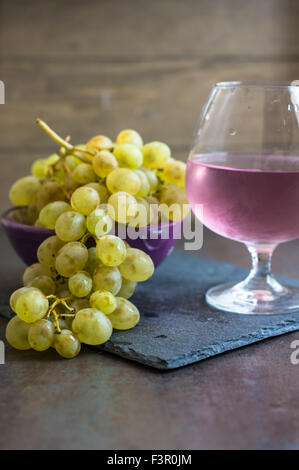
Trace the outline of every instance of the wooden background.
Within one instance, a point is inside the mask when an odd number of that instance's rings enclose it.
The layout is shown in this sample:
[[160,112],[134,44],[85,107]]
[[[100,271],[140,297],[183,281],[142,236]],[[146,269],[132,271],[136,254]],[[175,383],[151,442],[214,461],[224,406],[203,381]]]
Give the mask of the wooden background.
[[7,192],[14,179],[29,172],[30,163],[33,159],[46,156],[57,149],[33,122],[37,116],[46,120],[62,135],[71,134],[73,141],[83,142],[96,133],[104,133],[113,137],[120,129],[128,127],[136,128],[147,140],[164,140],[169,143],[176,157],[186,159],[196,120],[211,86],[215,81],[254,79],[288,80],[299,79],[299,2],[294,0],[88,0],[83,2],[79,0],[0,0],[0,79],[6,83],[6,104],[0,107],[0,156],[1,162],[0,197],[1,211],[9,206]]

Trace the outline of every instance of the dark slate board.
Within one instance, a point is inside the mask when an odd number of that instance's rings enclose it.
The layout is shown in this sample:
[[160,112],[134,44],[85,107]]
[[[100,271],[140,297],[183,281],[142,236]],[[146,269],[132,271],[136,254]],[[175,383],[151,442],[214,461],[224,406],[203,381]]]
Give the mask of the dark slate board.
[[[137,327],[128,331],[114,333],[111,341],[107,342],[102,349],[129,359],[160,369],[171,369],[187,365],[218,354],[275,336],[299,329],[299,313],[290,315],[258,316],[237,315],[216,310],[207,305],[204,298],[204,294],[208,288],[219,283],[234,280],[240,280],[246,276],[246,270],[227,264],[181,252],[174,252],[156,271],[152,279],[139,285],[136,293],[132,299],[141,311],[141,320]],[[290,285],[299,286],[299,281],[292,279],[282,279]]]
[[[187,365],[218,354],[275,336],[299,329],[299,313],[295,314],[268,316],[246,316],[217,311],[205,304],[204,295],[208,288],[218,283],[245,278],[246,270],[227,264],[180,252],[174,252],[156,271],[152,279],[139,285],[137,291],[132,300],[141,311],[141,320],[137,327],[128,331],[116,331],[110,341],[100,348],[101,349],[137,362],[159,369],[172,369]],[[0,313],[7,317],[11,314],[7,303],[8,293],[1,292],[0,301]],[[299,286],[299,280],[287,279],[289,285]]]

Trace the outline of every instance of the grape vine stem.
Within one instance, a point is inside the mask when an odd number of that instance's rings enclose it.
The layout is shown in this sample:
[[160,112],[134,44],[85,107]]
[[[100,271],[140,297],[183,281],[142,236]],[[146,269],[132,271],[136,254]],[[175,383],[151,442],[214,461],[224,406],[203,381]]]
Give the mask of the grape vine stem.
[[[66,154],[74,154],[77,158],[86,163],[90,163],[90,161],[81,156],[80,153],[84,153],[93,157],[95,153],[85,149],[79,148],[70,144],[69,142],[70,138],[68,136],[65,140],[60,136],[45,122],[39,118],[37,118],[36,123],[55,141],[58,145],[66,150]],[[60,156],[62,156],[61,154],[60,152]]]
[[53,315],[55,324],[58,332],[59,332],[60,334],[61,330],[59,326],[59,321],[58,321],[60,317],[75,317],[75,313],[62,313],[60,314],[55,310],[56,306],[60,304],[64,306],[68,311],[73,312],[74,312],[74,308],[69,307],[67,303],[68,300],[71,300],[71,297],[62,298],[58,298],[54,295],[52,294],[47,296],[48,301],[49,300],[53,300],[53,302],[50,306],[47,313],[46,318],[49,318],[51,314]]

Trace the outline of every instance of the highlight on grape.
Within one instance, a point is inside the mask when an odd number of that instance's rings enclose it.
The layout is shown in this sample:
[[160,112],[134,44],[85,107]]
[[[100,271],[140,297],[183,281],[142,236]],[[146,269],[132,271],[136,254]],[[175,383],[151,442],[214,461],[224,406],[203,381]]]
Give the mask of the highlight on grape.
[[[135,291],[138,282],[144,282],[154,274],[154,265],[150,256],[138,249],[132,248],[119,234],[121,226],[133,231],[145,229],[152,223],[158,225],[164,220],[177,222],[186,217],[188,204],[185,193],[185,164],[171,157],[171,151],[167,144],[156,141],[144,144],[141,135],[133,129],[122,130],[113,141],[105,135],[96,135],[84,144],[72,145],[69,138],[64,139],[39,118],[36,123],[58,144],[58,151],[48,157],[36,160],[31,166],[31,174],[17,180],[10,189],[10,200],[14,205],[27,207],[26,216],[24,223],[53,230],[53,235],[42,242],[37,251],[38,262],[28,267],[23,274],[23,285],[10,296],[10,307],[16,315],[9,321],[6,330],[6,337],[10,345],[19,350],[33,349],[41,352],[53,347],[63,358],[73,358],[79,354],[82,342],[89,345],[101,345],[110,339],[114,329],[125,330],[135,327],[139,323],[140,314],[136,306],[129,300]],[[118,224],[118,236],[112,230]],[[94,241],[95,246],[90,247],[90,238]]]

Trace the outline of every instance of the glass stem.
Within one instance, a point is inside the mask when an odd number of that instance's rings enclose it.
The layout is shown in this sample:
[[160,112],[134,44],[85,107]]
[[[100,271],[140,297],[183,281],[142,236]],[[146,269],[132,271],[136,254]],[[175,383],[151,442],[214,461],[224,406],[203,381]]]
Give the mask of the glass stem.
[[249,244],[246,245],[248,250],[251,255],[252,261],[252,267],[250,272],[246,279],[241,283],[248,288],[255,290],[269,290],[273,291],[280,292],[284,289],[274,278],[271,273],[271,261],[273,253],[277,245],[276,244],[266,245]]
[[247,245],[247,248],[251,256],[252,262],[252,267],[249,275],[250,277],[261,278],[265,279],[269,276],[271,276],[271,262],[273,253],[277,245],[261,245],[263,246],[257,245]]

